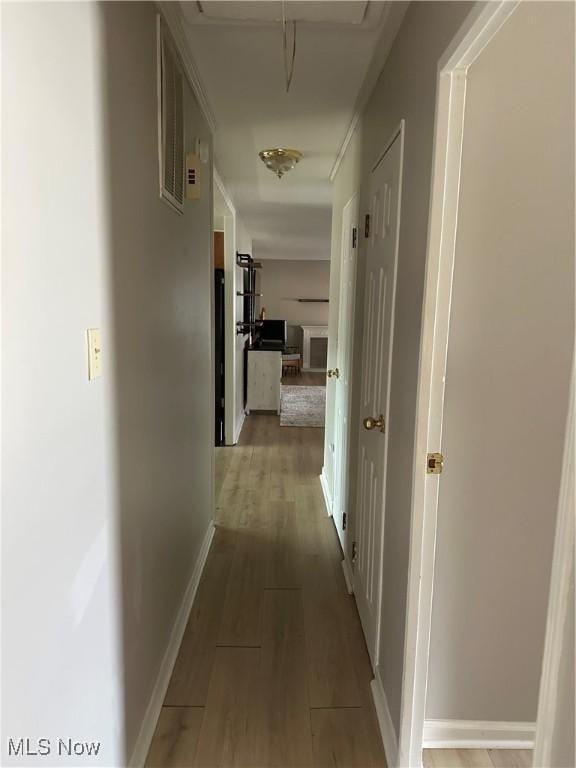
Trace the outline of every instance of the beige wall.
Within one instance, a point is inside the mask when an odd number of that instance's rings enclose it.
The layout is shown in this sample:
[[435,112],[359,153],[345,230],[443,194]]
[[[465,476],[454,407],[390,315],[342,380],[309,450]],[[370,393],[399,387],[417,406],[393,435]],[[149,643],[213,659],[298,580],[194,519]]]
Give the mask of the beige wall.
[[308,325],[327,325],[329,304],[325,303],[299,303],[296,298],[329,298],[330,262],[325,260],[262,260],[263,266],[260,277],[260,291],[263,295],[259,305],[266,308],[266,316],[270,319],[286,319],[291,326]]
[[[361,188],[360,215],[361,222],[367,209],[367,184],[371,167],[402,118],[406,119],[404,172],[390,413],[388,485],[386,499],[385,546],[379,676],[385,692],[395,728],[399,725],[403,663],[412,477],[414,421],[432,155],[437,62],[456,31],[472,7],[471,3],[451,2],[441,3],[415,2],[410,5],[382,73],[343,160],[335,181],[334,195],[332,260],[340,258],[340,227],[343,207],[357,188]],[[359,371],[363,324],[365,247],[361,231],[359,246],[359,265],[356,300],[357,312],[354,339],[354,370]],[[357,395],[359,384],[357,375],[353,381],[353,398],[351,448],[352,462],[357,453],[357,426],[360,419]],[[356,472],[352,464],[349,511],[353,517],[356,494]]]
[[523,3],[468,71],[460,199],[446,383],[443,441],[446,468],[440,487],[427,717],[443,719],[535,721],[568,398],[574,315],[574,5],[567,3]]

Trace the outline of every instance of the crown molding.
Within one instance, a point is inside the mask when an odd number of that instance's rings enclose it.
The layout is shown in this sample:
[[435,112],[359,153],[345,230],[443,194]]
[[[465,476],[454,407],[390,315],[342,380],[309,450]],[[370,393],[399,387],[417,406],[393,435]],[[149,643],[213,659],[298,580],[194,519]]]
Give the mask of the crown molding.
[[173,2],[156,2],[157,7],[168,27],[176,45],[186,75],[190,85],[198,101],[200,108],[212,134],[217,131],[217,123],[197,66],[192,54],[183,25],[183,20],[179,3]]
[[333,182],[356,129],[359,121],[380,76],[409,5],[408,0],[389,0],[387,7],[384,11],[381,24],[382,29],[374,48],[374,54],[360,89],[356,102],[353,115],[329,176],[330,181]]

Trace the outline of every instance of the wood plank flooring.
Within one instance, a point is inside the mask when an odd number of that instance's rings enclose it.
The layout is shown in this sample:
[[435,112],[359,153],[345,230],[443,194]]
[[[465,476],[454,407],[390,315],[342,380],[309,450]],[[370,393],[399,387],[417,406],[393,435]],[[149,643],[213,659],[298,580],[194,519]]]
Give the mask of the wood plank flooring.
[[[216,449],[216,531],[147,760],[149,768],[385,768],[386,763],[369,687],[372,672],[353,597],[347,595],[340,565],[341,553],[332,521],[326,515],[318,477],[322,465],[323,429],[281,427],[276,415],[252,415],[247,418],[238,447]],[[531,752],[512,750],[424,750],[425,768],[529,768]],[[289,383],[318,384],[325,380],[321,373],[289,378]]]
[[299,386],[301,385],[306,386],[310,385],[317,386],[322,386],[326,384],[326,372],[304,372],[304,371],[297,375],[290,375],[282,377],[282,384]]
[[[216,449],[216,533],[187,627],[146,764],[160,768],[191,766],[198,768],[307,768],[335,766],[342,768],[385,768],[386,764],[369,687],[372,674],[353,598],[347,594],[340,565],[341,553],[332,521],[326,514],[318,478],[322,465],[323,429],[281,427],[276,415],[252,415],[247,417],[238,447]],[[324,375],[314,375],[306,384],[324,383]]]

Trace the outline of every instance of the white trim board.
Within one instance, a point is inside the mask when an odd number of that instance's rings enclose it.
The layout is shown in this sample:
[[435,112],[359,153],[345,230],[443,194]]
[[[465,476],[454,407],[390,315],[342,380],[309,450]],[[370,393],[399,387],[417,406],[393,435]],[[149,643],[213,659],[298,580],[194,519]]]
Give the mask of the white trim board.
[[398,764],[398,743],[386,696],[377,669],[375,676],[370,685],[385,753],[387,765],[391,768],[395,768]]
[[330,518],[332,515],[332,510],[333,502],[331,497],[329,488],[325,472],[325,467],[323,467],[321,473],[319,477],[321,487],[323,492],[323,496],[325,504],[327,514]]
[[147,757],[166,694],[177,656],[207,558],[215,531],[214,523],[210,522],[199,551],[198,557],[176,617],[149,702],[128,764],[129,768],[143,768]]
[[427,719],[424,724],[423,741],[423,748],[438,749],[532,749],[534,744],[535,729],[536,725],[532,722],[469,721],[463,720],[435,719]]

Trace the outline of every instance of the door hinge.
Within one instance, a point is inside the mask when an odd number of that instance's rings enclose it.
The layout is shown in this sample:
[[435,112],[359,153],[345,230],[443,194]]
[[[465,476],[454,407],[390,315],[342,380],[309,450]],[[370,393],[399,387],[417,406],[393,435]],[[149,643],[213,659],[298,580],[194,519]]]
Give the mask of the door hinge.
[[365,219],[365,238],[369,238],[370,234],[370,214],[366,214]]
[[444,458],[441,453],[428,453],[427,456],[426,472],[429,474],[439,474],[443,472]]
[[353,540],[352,544],[351,553],[351,560],[352,564],[355,564],[357,555],[357,542]]
[[352,233],[352,247],[354,250],[357,246],[357,228],[353,226]]
[[221,406],[223,409],[225,405],[225,401],[224,398],[221,398]]
[[342,516],[342,529],[345,530],[347,525],[347,513],[344,512]]

